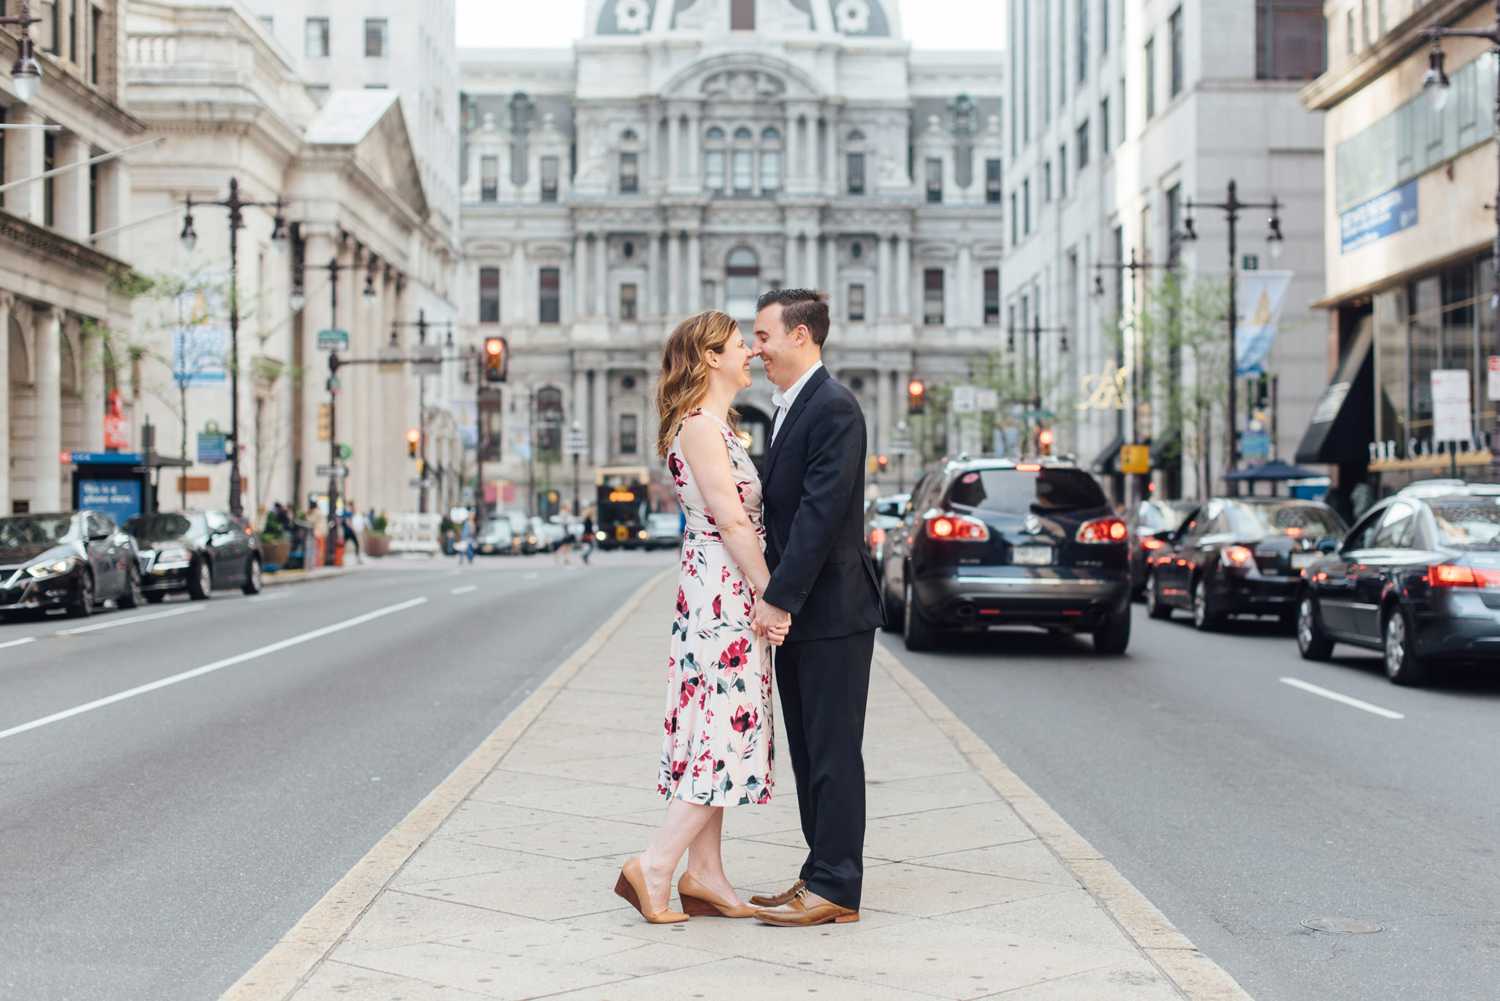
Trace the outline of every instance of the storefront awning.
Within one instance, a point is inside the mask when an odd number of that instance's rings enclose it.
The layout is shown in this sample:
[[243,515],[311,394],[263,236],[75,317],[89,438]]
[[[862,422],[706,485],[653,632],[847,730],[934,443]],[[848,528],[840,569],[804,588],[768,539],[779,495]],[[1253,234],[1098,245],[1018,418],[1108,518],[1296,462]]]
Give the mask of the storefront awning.
[[1368,444],[1374,437],[1373,323],[1366,321],[1339,366],[1337,373],[1320,399],[1309,425],[1295,453],[1297,463],[1362,463],[1368,461]]
[[1123,438],[1116,434],[1092,462],[1092,470],[1095,474],[1110,475],[1119,473],[1117,458],[1123,443]]

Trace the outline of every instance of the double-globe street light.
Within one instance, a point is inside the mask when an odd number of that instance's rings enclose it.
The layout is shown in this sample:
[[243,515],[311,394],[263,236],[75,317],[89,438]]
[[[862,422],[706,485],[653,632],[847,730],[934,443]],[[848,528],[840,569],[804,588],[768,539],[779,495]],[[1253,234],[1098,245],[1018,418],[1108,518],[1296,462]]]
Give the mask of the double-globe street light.
[[21,0],[19,14],[8,16],[0,16],[0,25],[17,26],[21,28],[16,59],[12,67],[11,76],[16,95],[21,102],[29,104],[36,98],[42,78],[42,70],[36,57],[34,44],[29,31],[31,25],[42,19],[31,16],[29,0]]
[[1224,202],[1198,202],[1190,199],[1185,204],[1186,213],[1178,240],[1185,242],[1198,240],[1192,213],[1197,209],[1218,209],[1225,214],[1228,230],[1228,295],[1227,318],[1228,335],[1227,368],[1228,373],[1226,423],[1227,439],[1225,492],[1235,495],[1235,482],[1227,477],[1237,468],[1239,453],[1236,413],[1237,352],[1236,348],[1237,306],[1237,221],[1242,210],[1249,209],[1269,209],[1267,238],[1268,249],[1273,259],[1279,258],[1284,242],[1279,215],[1281,204],[1275,196],[1268,202],[1246,202],[1238,198],[1236,180],[1230,179],[1227,185],[1227,196]]

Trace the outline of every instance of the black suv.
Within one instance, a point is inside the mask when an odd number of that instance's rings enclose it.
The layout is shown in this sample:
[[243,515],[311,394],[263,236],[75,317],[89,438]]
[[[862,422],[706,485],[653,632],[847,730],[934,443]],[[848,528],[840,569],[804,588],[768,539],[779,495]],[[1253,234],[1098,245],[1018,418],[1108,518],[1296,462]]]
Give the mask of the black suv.
[[951,461],[925,475],[914,489],[902,527],[891,531],[882,573],[888,628],[904,628],[907,649],[931,649],[945,632],[978,632],[1002,626],[1032,626],[1068,632],[1091,631],[1096,652],[1123,654],[1130,638],[1130,582],[1127,524],[1114,513],[1094,477],[1070,463],[1048,460],[1032,462],[981,458]]

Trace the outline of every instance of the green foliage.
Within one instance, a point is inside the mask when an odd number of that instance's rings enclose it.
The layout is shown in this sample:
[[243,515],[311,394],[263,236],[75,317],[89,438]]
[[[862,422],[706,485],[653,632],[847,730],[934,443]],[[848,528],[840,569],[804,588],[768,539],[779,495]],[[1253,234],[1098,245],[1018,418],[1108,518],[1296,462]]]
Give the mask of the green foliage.
[[383,535],[387,532],[388,524],[388,518],[383,514],[375,514],[370,521],[370,529],[373,534]]

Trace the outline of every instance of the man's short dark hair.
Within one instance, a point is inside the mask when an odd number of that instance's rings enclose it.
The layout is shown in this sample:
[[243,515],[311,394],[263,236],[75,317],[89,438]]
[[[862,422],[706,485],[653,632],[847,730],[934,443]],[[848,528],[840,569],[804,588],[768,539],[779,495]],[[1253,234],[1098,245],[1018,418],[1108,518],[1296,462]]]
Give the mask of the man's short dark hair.
[[781,304],[783,322],[788,332],[801,324],[807,327],[813,341],[821,348],[826,340],[830,327],[830,315],[827,294],[815,290],[791,288],[770,290],[762,294],[757,301],[757,312],[773,304]]

